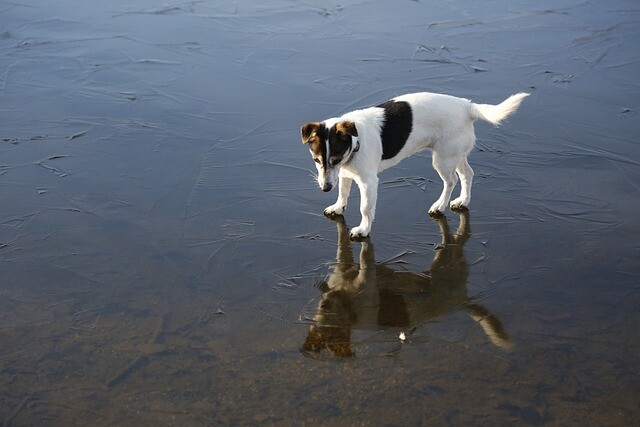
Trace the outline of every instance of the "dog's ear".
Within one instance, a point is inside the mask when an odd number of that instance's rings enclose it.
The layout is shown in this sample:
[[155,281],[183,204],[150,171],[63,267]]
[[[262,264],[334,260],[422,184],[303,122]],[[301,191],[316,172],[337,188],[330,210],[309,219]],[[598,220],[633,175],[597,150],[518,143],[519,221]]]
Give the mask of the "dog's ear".
[[354,122],[350,121],[343,121],[336,124],[336,131],[339,132],[347,134],[351,136],[357,137],[358,133]]
[[319,290],[324,293],[326,293],[330,291],[330,288],[327,282],[326,281],[322,281],[316,285]]
[[320,123],[316,122],[311,122],[301,126],[301,133],[302,143],[304,144],[308,143],[311,137],[317,133],[320,127]]

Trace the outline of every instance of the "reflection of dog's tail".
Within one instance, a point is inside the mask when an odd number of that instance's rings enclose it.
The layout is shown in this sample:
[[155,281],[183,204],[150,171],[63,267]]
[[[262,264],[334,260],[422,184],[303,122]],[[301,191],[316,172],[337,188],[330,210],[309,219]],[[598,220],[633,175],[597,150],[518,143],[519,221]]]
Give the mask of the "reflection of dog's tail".
[[513,348],[514,344],[509,338],[500,321],[485,308],[477,304],[468,304],[464,306],[471,316],[482,328],[487,336],[495,346],[505,349],[509,349]]
[[497,126],[501,124],[501,122],[516,111],[525,97],[529,96],[529,93],[519,93],[514,95],[513,95],[498,105],[480,104],[476,104],[472,103],[471,116],[474,120],[481,119],[491,123]]

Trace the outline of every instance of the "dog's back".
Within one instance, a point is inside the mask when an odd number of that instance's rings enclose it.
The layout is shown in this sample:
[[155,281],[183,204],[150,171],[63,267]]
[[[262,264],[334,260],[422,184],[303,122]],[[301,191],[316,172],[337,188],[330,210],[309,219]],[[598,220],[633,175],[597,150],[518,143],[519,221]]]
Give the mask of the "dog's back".
[[516,111],[528,93],[520,93],[513,95],[498,105],[482,104],[476,104],[467,99],[448,95],[424,92],[399,96],[392,99],[396,102],[406,102],[410,105],[413,118],[413,128],[409,139],[417,138],[420,142],[416,144],[416,150],[431,148],[440,140],[445,139],[454,134],[473,131],[472,125],[474,121],[481,119],[497,126],[501,124],[505,119]]
[[400,96],[393,99],[398,102],[407,102],[411,107],[413,118],[413,128],[406,146],[413,149],[409,155],[426,148],[432,148],[440,141],[444,140],[466,128],[472,131],[472,125],[475,112],[473,105],[469,100],[448,95],[424,92]]

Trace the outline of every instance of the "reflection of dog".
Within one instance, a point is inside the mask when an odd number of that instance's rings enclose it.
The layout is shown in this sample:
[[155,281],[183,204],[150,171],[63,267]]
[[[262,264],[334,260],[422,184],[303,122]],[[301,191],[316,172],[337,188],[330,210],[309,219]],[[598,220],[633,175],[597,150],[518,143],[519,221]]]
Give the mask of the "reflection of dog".
[[499,347],[510,347],[511,343],[499,320],[467,296],[468,265],[463,255],[463,247],[470,235],[468,212],[460,212],[460,222],[456,235],[451,235],[446,218],[437,218],[442,237],[442,243],[437,250],[430,269],[425,272],[396,271],[384,264],[375,264],[373,245],[366,240],[361,243],[360,264],[354,262],[347,227],[342,216],[337,216],[338,240],[337,263],[333,265],[333,272],[326,282],[322,282],[319,287],[323,294],[312,325],[302,350],[316,352],[327,349],[340,356],[352,356],[350,339],[352,330],[382,329],[386,327],[412,329],[426,322],[458,309],[465,310],[478,322],[491,341]]
[[429,215],[438,216],[444,212],[459,177],[461,181],[461,195],[450,203],[453,209],[467,207],[470,201],[473,172],[466,159],[475,142],[473,122],[481,119],[497,125],[517,110],[522,101],[528,94],[520,93],[510,97],[499,105],[475,104],[468,100],[451,96],[428,93],[416,93],[397,97],[378,106],[351,112],[340,117],[305,124],[301,128],[302,142],[308,144],[318,171],[318,183],[323,191],[330,191],[339,179],[339,194],[336,203],[324,209],[326,215],[340,215],[346,208],[352,182],[356,180],[361,196],[360,210],[362,217],[360,225],[351,231],[351,237],[366,237],[370,232],[375,215],[378,181],[378,173],[397,164],[403,159],[425,149],[432,150],[432,163],[445,185],[439,198],[429,209]]

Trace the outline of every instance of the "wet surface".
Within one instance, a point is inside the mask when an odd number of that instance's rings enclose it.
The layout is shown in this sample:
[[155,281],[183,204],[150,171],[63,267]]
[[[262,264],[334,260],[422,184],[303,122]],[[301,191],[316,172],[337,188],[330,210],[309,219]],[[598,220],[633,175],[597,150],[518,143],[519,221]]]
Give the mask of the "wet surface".
[[[61,2],[0,2],[0,424],[182,425],[237,424],[636,425],[640,420],[639,345],[640,271],[640,192],[638,96],[640,17],[637,2],[448,2],[436,5],[419,2],[152,2]],[[509,122],[498,129],[477,123],[478,143],[469,160],[476,173],[471,211],[432,221],[426,214],[441,188],[427,153],[414,156],[382,174],[376,222],[370,239],[352,244],[339,237],[359,220],[356,192],[342,224],[321,215],[337,194],[320,192],[311,176],[312,160],[298,138],[300,124],[381,102],[394,95],[421,90],[442,92],[492,104],[522,90],[533,93]]]

